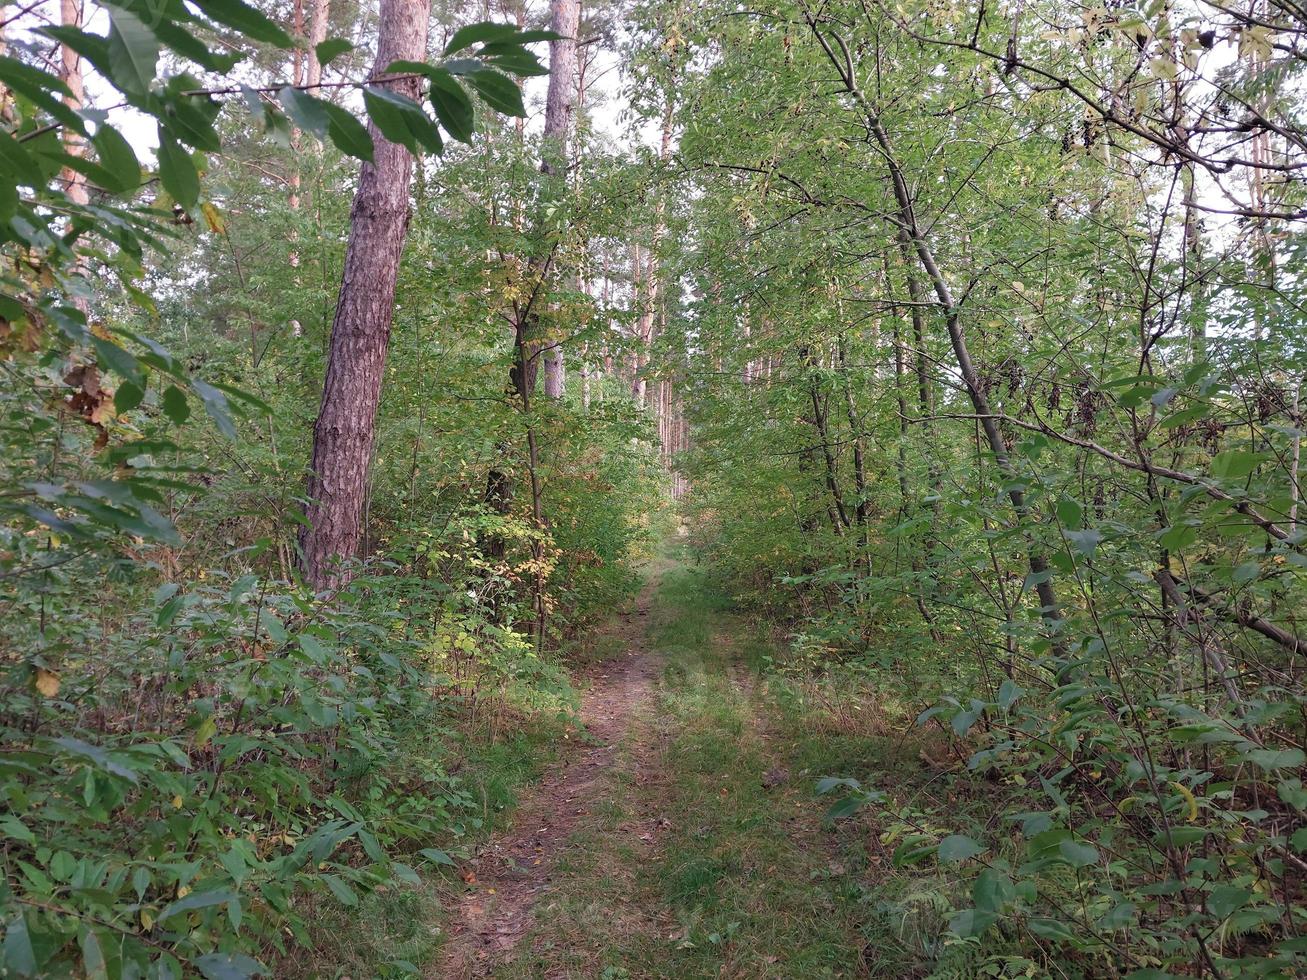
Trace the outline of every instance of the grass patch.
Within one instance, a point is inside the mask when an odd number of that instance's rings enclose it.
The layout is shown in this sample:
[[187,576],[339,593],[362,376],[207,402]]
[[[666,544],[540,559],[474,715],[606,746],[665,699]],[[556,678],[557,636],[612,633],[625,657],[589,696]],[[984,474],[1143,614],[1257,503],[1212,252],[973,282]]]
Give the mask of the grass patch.
[[555,873],[556,889],[538,913],[538,927],[529,945],[499,976],[676,977],[808,977],[860,975],[863,942],[858,928],[861,896],[834,862],[815,818],[809,786],[790,781],[770,789],[763,786],[767,771],[793,763],[787,747],[768,735],[771,707],[741,655],[746,627],[729,613],[730,603],[693,569],[675,565],[665,573],[650,614],[649,643],[666,661],[654,714],[621,752],[606,802],[570,843]]
[[[443,940],[443,912],[463,885],[452,872],[425,865],[419,885],[393,887],[359,895],[358,905],[348,909],[327,896],[314,898],[312,949],[296,948],[278,966],[278,977],[412,977],[436,958]],[[430,733],[439,742],[448,779],[451,801],[446,839],[431,841],[431,845],[457,854],[508,822],[524,787],[534,784],[557,758],[566,720],[544,712],[533,714],[507,712],[511,730],[500,720],[492,724],[483,719],[474,725],[464,718],[458,727]],[[430,750],[415,744],[414,754]]]
[[[622,743],[592,798],[575,803],[588,811],[554,860],[549,890],[540,897],[534,931],[496,972],[500,978],[573,977],[943,977],[971,975],[977,949],[943,941],[944,925],[964,886],[950,871],[934,866],[897,871],[880,836],[886,816],[871,811],[832,825],[823,818],[831,801],[815,796],[815,782],[825,775],[853,776],[890,791],[896,802],[939,790],[921,737],[898,712],[884,710],[865,687],[845,686],[836,678],[800,679],[769,673],[775,647],[694,569],[665,558],[662,578],[648,616],[647,643],[665,661],[655,699]],[[497,806],[539,769],[508,764],[525,753],[507,743],[469,769],[483,770],[487,814],[494,820]],[[957,799],[950,820],[984,820],[984,799]]]

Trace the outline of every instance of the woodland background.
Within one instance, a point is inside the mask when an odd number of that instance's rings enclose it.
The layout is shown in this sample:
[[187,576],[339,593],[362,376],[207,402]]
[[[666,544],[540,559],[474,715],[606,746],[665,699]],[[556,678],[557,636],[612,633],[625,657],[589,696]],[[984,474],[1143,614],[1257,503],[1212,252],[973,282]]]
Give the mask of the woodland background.
[[[843,758],[812,788],[885,851],[860,892],[868,931],[892,921],[897,970],[918,975],[1295,976],[1303,969],[1304,788],[1302,430],[1306,12],[1292,0],[1094,5],[889,3],[437,5],[419,2],[65,2],[6,7],[1,61],[0,560],[4,964],[10,976],[246,976],[321,971],[312,952],[377,901],[401,917],[547,761],[572,719],[571,658],[588,631],[635,591],[643,561],[680,525],[711,579],[781,645],[761,668],[778,687],[822,704],[832,726],[862,710],[922,755],[917,782],[879,780],[875,764]],[[384,948],[363,969],[403,976],[422,966]]]

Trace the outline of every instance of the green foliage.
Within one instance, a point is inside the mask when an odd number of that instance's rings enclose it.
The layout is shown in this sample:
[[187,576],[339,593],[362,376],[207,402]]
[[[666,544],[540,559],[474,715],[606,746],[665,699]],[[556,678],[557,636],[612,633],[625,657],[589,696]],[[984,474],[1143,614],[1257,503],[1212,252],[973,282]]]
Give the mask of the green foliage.
[[[194,8],[110,6],[104,34],[63,26],[39,31],[79,52],[98,76],[93,87],[139,114],[64,105],[67,86],[43,68],[37,39],[19,25],[0,64],[6,111],[0,141],[0,231],[8,270],[0,279],[1,433],[0,562],[7,635],[0,661],[0,872],[3,972],[11,976],[251,976],[293,973],[330,923],[410,900],[422,874],[449,864],[503,807],[541,753],[535,742],[504,741],[504,726],[551,732],[571,716],[574,698],[556,648],[631,586],[662,483],[648,446],[630,443],[646,426],[627,405],[596,414],[597,443],[575,437],[579,408],[560,405],[548,430],[559,446],[547,488],[555,531],[483,501],[489,453],[514,455],[521,420],[506,406],[487,418],[469,402],[431,394],[443,383],[499,400],[504,380],[483,370],[507,353],[474,322],[437,335],[428,318],[472,302],[465,281],[431,282],[422,250],[402,278],[397,345],[414,351],[386,390],[364,557],[349,590],[313,597],[296,579],[303,473],[355,167],[341,156],[370,159],[373,139],[340,92],[362,91],[361,108],[383,134],[419,153],[472,139],[478,104],[522,114],[516,78],[543,71],[526,46],[553,36],[494,24],[465,29],[456,60],[389,67],[424,78],[420,102],[370,84],[339,39],[318,45],[317,56],[358,75],[314,92],[286,81],[294,38],[244,0],[201,0]],[[357,961],[397,976],[430,948],[407,938]],[[543,581],[553,632],[533,639],[524,580]],[[450,268],[487,244],[457,238],[447,213],[434,222]],[[140,116],[158,132],[154,162],[131,147]],[[272,171],[292,173],[311,207],[288,202]],[[65,173],[85,175],[79,197]]]
[[[773,669],[799,681],[824,678],[849,698],[870,690],[906,703],[961,770],[940,774],[941,792],[918,799],[867,765],[823,768],[835,818],[889,824],[895,864],[927,881],[940,863],[975,881],[974,895],[943,890],[952,915],[928,920],[928,959],[945,975],[962,955],[980,975],[1017,975],[1052,949],[1064,975],[1291,975],[1301,970],[1302,903],[1291,881],[1304,867],[1293,834],[1302,816],[1301,540],[1299,473],[1303,282],[1273,272],[1303,255],[1301,180],[1279,184],[1276,211],[1230,223],[1181,192],[1221,150],[1195,136],[1191,165],[1154,163],[1168,136],[1096,108],[1130,94],[1134,120],[1180,112],[1211,121],[1225,109],[1205,99],[1205,79],[1264,94],[1290,132],[1301,132],[1302,114],[1264,88],[1301,79],[1302,66],[1278,59],[1275,83],[1263,76],[1247,31],[1205,6],[1192,14],[1218,26],[1205,43],[1159,8],[1121,18],[1099,9],[1062,34],[1056,5],[997,18],[983,6],[849,4],[725,20],[715,7],[676,22],[690,52],[676,100],[689,253],[678,268],[696,287],[679,343],[693,380],[692,535],[717,580],[792,639]],[[679,59],[650,41],[645,99],[656,98]],[[987,822],[961,818],[945,800],[982,791],[992,799]],[[1057,604],[1042,610],[1038,588],[1052,588]],[[958,347],[965,348],[976,377],[964,378]],[[1241,186],[1264,186],[1251,165]],[[900,237],[910,218],[919,242]],[[895,191],[903,178],[911,215]]]

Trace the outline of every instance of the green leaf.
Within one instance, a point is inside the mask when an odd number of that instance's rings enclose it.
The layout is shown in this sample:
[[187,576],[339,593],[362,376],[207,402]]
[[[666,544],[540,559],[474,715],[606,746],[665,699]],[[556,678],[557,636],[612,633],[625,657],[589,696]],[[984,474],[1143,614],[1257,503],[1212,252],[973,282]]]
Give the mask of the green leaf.
[[1212,459],[1210,469],[1212,475],[1220,479],[1233,480],[1242,479],[1251,474],[1264,459],[1266,455],[1243,450],[1228,450],[1216,454]]
[[[1187,846],[1203,839],[1209,833],[1205,828],[1194,826],[1172,826],[1170,830],[1169,840],[1172,845],[1179,847]],[[1168,839],[1167,831],[1165,827],[1154,834],[1154,841],[1160,846],[1166,846]]]
[[139,783],[137,774],[122,764],[104,748],[74,737],[61,737],[52,739],[51,743],[73,756],[89,763],[100,771],[125,779],[133,783]]
[[160,124],[158,158],[160,180],[165,190],[184,208],[189,211],[195,210],[198,200],[200,187],[198,171],[190,154],[180,146]]
[[384,89],[368,86],[364,91],[364,103],[370,117],[384,136],[390,141],[404,146],[414,153],[420,153],[422,147],[438,155],[443,151],[443,144],[437,124],[429,118],[418,104],[404,96]]
[[973,886],[972,896],[977,909],[992,912],[999,912],[1016,897],[1016,892],[1008,876],[995,868],[984,868],[978,876]]
[[20,841],[30,845],[35,845],[37,840],[32,831],[15,815],[10,814],[0,820],[0,833],[6,838]]
[[3,960],[7,973],[19,977],[38,977],[38,967],[34,950],[26,921],[23,912],[19,912],[7,921],[3,951]]
[[998,913],[977,909],[965,909],[956,913],[950,918],[948,926],[949,931],[962,938],[969,938],[979,936],[998,920]]
[[138,360],[129,352],[115,343],[93,336],[92,341],[100,366],[111,370],[120,377],[138,384],[143,382],[143,374]]
[[480,22],[458,29],[443,50],[446,57],[477,43],[491,41],[504,41],[517,35],[517,28],[510,24],[487,22]]
[[226,954],[212,953],[196,958],[192,963],[207,980],[246,980],[251,977],[269,975],[269,971],[259,962],[243,954]]
[[1222,885],[1213,889],[1208,898],[1207,904],[1209,912],[1219,920],[1223,920],[1242,907],[1248,902],[1253,894],[1248,889],[1227,885]]
[[38,29],[37,33],[48,36],[67,46],[87,60],[103,75],[107,78],[112,74],[110,63],[108,42],[106,37],[72,27],[56,26],[49,26]]
[[156,76],[156,68],[160,46],[156,37],[136,15],[119,8],[109,8],[110,27],[107,39],[110,76],[115,86],[130,96],[144,96]]
[[11,175],[15,184],[31,182],[39,169],[36,161],[23,145],[8,132],[1,132],[0,137],[0,165]]
[[482,49],[481,55],[486,61],[502,71],[521,76],[536,76],[548,74],[548,69],[530,52],[515,46],[494,44]]
[[158,922],[161,924],[173,916],[188,912],[225,904],[238,899],[237,893],[229,888],[218,888],[203,892],[190,894],[169,904],[159,913]]
[[224,392],[217,387],[192,377],[191,388],[200,399],[208,415],[222,434],[231,439],[237,437],[237,431],[230,412],[230,404]]
[[1077,531],[1064,531],[1065,536],[1077,552],[1087,559],[1092,558],[1101,539],[1101,533],[1095,529],[1085,529]]
[[124,413],[133,410],[141,404],[144,398],[144,389],[130,381],[123,381],[118,387],[114,395],[114,405],[117,412]]
[[350,907],[357,905],[358,899],[356,893],[338,875],[322,875],[322,879],[341,904]]
[[421,856],[426,858],[434,863],[454,867],[456,862],[444,851],[432,848],[419,849],[417,853]]
[[997,705],[1004,710],[1010,709],[1013,704],[1024,695],[1025,691],[1010,678],[1006,678],[1002,683],[997,695]]
[[1098,920],[1097,925],[1100,929],[1111,930],[1129,927],[1135,921],[1136,913],[1136,908],[1134,904],[1129,902],[1121,902],[1106,913]]
[[525,117],[526,112],[518,85],[505,75],[492,69],[481,69],[466,76],[469,82],[487,104],[493,108],[505,114],[517,117]]
[[213,21],[231,28],[252,39],[272,44],[283,49],[292,47],[294,43],[291,37],[275,23],[260,11],[240,0],[195,0],[195,4]]
[[314,50],[318,64],[324,67],[330,64],[333,60],[346,52],[353,50],[354,46],[351,42],[342,38],[330,38],[316,45]]
[[[516,45],[522,45],[546,41],[562,40],[564,36],[552,30],[540,29],[526,31],[516,34],[509,40]],[[492,42],[496,44],[501,42]]]
[[866,804],[866,799],[859,795],[847,796],[833,804],[826,812],[825,819],[831,821],[846,819],[857,813]]
[[940,861],[950,863],[958,863],[983,852],[985,848],[970,837],[955,834],[947,837],[940,842],[937,853]]
[[1074,530],[1081,528],[1083,517],[1083,508],[1077,501],[1063,496],[1056,505],[1056,512],[1058,520],[1067,528]]
[[209,48],[189,31],[175,22],[164,19],[150,20],[151,29],[162,43],[183,57],[189,59],[209,71],[226,74],[246,56],[241,52],[221,51]]
[[113,185],[104,186],[104,189],[112,193],[130,193],[139,188],[141,181],[141,170],[138,159],[129,143],[112,125],[101,124],[92,138],[100,164],[113,179]]
[[964,736],[980,718],[984,711],[983,706],[960,711],[955,714],[951,721],[951,727],[957,735]]
[[1057,941],[1076,942],[1075,932],[1066,924],[1054,919],[1042,917],[1033,917],[1027,921],[1027,926],[1032,933],[1040,938]]
[[82,940],[83,967],[85,977],[89,980],[109,980],[109,973],[104,953],[97,935],[93,929],[87,928]]
[[327,102],[291,86],[286,86],[279,91],[278,98],[292,120],[303,130],[322,140],[326,137],[331,120],[325,108]]
[[320,666],[326,664],[331,656],[330,650],[316,637],[308,633],[301,633],[297,638],[302,650],[312,663]]
[[1258,749],[1247,752],[1242,755],[1243,760],[1251,762],[1266,771],[1298,768],[1307,763],[1307,757],[1301,749],[1294,748],[1280,750],[1266,749]]
[[180,425],[186,422],[191,412],[189,402],[184,392],[176,386],[169,386],[162,395],[161,406],[164,413],[175,425]]
[[1282,801],[1300,811],[1307,810],[1307,789],[1304,789],[1301,779],[1296,778],[1281,780],[1277,787],[1277,794]]
[[847,788],[856,791],[861,789],[860,783],[855,779],[844,777],[823,777],[816,783],[815,792],[819,795],[825,795],[838,788]]
[[287,85],[278,93],[278,97],[290,117],[304,130],[321,139],[327,138],[343,152],[358,159],[372,162],[374,149],[372,140],[366,129],[353,114],[338,106]]
[[429,98],[441,124],[453,138],[466,143],[470,143],[474,130],[474,109],[471,101],[459,83],[448,72],[438,71],[430,74]]
[[1159,544],[1169,552],[1179,552],[1193,545],[1198,540],[1198,528],[1189,524],[1179,524],[1165,528],[1156,535]]
[[485,69],[485,63],[479,58],[460,58],[443,62],[442,69],[452,75],[465,76],[475,71]]
[[1058,855],[1074,868],[1085,867],[1096,863],[1099,859],[1099,853],[1095,847],[1089,844],[1073,840],[1063,840],[1058,845]]
[[209,152],[221,151],[221,141],[212,124],[221,106],[206,97],[172,98],[168,104],[170,129],[180,141],[195,148]]
[[1261,566],[1259,562],[1255,561],[1248,561],[1242,563],[1233,570],[1232,577],[1233,581],[1239,585],[1246,585],[1258,579],[1261,574]]
[[66,84],[60,79],[49,73],[5,55],[0,55],[0,83],[4,84],[50,114],[66,127],[80,134],[85,133],[85,125],[81,117],[64,103],[61,98],[70,94]]

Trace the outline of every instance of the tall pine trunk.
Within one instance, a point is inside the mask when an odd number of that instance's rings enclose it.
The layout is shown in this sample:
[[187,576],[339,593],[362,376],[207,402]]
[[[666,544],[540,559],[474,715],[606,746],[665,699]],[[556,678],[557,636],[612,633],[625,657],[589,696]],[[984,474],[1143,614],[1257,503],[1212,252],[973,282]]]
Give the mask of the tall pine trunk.
[[[307,492],[306,527],[301,538],[301,566],[307,580],[317,589],[343,584],[349,576],[334,563],[354,556],[359,540],[385,360],[392,323],[396,280],[409,220],[409,193],[413,160],[407,148],[386,141],[372,123],[368,126],[375,145],[374,162],[363,164],[351,212],[351,228],[332,333],[321,406],[315,429]],[[426,59],[430,0],[381,0],[374,79],[395,61]],[[405,78],[386,83],[393,90],[416,100],[419,94],[419,79]]]
[[[556,183],[560,191],[565,182],[569,158],[569,134],[576,103],[577,36],[579,32],[580,0],[551,0],[551,29],[561,37],[550,42],[549,82],[547,91],[542,172]],[[564,354],[559,342],[555,341],[544,352],[544,386],[546,396],[555,399],[561,398],[564,392]]]

